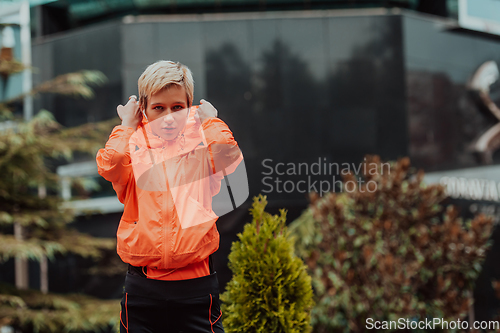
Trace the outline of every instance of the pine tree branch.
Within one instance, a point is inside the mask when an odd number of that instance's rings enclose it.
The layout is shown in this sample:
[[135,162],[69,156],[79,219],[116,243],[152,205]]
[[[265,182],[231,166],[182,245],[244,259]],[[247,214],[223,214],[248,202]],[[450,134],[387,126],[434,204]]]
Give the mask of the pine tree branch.
[[103,238],[98,238],[70,229],[63,229],[52,232],[47,232],[42,238],[39,233],[35,237],[22,240],[18,240],[12,235],[0,234],[0,255],[1,261],[5,261],[11,258],[25,258],[39,261],[44,255],[53,261],[55,254],[72,253],[87,258],[99,259],[102,255],[102,250],[107,250],[114,249],[116,245],[115,239]]
[[60,75],[51,80],[43,82],[35,87],[28,93],[21,94],[2,103],[7,105],[23,99],[27,96],[35,96],[41,93],[54,93],[76,97],[82,97],[88,99],[94,97],[94,93],[90,85],[100,85],[106,82],[107,78],[102,72],[94,70],[82,70],[77,72]]
[[79,294],[62,295],[58,294],[46,294],[33,290],[18,290],[11,286],[4,284],[0,284],[0,323],[12,326],[18,329],[31,329],[36,332],[64,332],[97,331],[106,329],[112,326],[116,332],[119,324],[119,303],[115,300],[103,300]]
[[64,229],[61,233],[60,237],[58,241],[68,252],[79,255],[86,258],[89,257],[96,259],[101,258],[103,250],[114,250],[116,247],[116,240],[113,238],[100,238],[91,236],[87,234],[81,233],[73,229]]
[[49,241],[43,241],[38,239],[18,240],[12,235],[0,234],[0,261],[6,262],[5,261],[11,258],[19,258],[30,259],[39,261],[44,255],[52,259],[56,253],[65,253],[66,249],[62,245],[57,242]]
[[26,66],[21,62],[15,59],[11,59],[13,60],[0,60],[0,75],[5,76],[9,76],[14,74],[19,73],[31,67]]

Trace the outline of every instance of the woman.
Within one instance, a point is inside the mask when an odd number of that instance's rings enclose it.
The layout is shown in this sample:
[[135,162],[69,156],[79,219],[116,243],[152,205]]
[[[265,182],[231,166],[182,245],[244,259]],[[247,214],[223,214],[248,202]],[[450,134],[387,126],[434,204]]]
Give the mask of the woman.
[[123,261],[129,264],[122,304],[120,332],[223,332],[219,302],[219,292],[216,274],[210,264],[210,255],[219,248],[219,235],[215,223],[218,217],[212,210],[212,197],[219,192],[221,179],[227,174],[232,173],[243,158],[228,126],[217,117],[217,110],[209,103],[202,99],[200,107],[192,107],[194,85],[190,70],[184,65],[170,61],[158,61],[147,68],[138,80],[139,101],[132,95],[125,106],[119,105],[117,111],[123,123],[114,128],[104,149],[99,150],[96,158],[99,172],[106,180],[111,181],[119,199],[124,205],[124,211],[117,232],[117,251]]

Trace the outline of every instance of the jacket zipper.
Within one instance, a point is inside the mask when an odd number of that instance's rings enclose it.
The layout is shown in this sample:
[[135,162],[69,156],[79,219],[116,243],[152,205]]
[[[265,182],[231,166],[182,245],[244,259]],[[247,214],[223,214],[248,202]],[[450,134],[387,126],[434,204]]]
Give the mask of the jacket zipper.
[[173,236],[175,228],[175,220],[174,211],[176,211],[172,193],[170,189],[170,186],[166,169],[165,162],[172,158],[172,149],[175,149],[175,145],[170,146],[167,142],[162,151],[162,159],[161,159],[163,174],[165,183],[167,186],[165,193],[166,197],[164,201],[165,203],[164,243],[163,245],[164,251],[164,268],[167,269],[169,268],[171,262],[173,251],[173,246],[174,238]]
[[168,151],[168,144],[165,148],[166,152],[165,151],[162,153],[167,155],[162,158],[162,167],[164,179],[167,188],[165,192],[166,197],[165,200],[165,215],[166,219],[164,225],[164,256],[165,254],[164,267],[165,269],[169,268],[170,264],[170,255],[171,253],[169,244],[172,240],[172,228],[171,221],[173,218],[173,213],[168,209],[172,207],[172,203],[170,198],[171,196],[170,185],[169,185],[167,173],[165,167],[165,161],[167,161],[169,156]]

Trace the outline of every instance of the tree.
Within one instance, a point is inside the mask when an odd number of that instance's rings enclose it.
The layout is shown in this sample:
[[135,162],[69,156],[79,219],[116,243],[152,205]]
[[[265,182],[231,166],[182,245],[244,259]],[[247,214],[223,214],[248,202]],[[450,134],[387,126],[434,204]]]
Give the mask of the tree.
[[301,235],[296,249],[307,264],[312,278],[317,304],[311,315],[316,332],[361,332],[366,330],[368,317],[375,321],[420,320],[438,318],[449,321],[466,320],[471,308],[473,284],[479,273],[488,248],[493,220],[482,215],[464,223],[453,206],[443,207],[446,196],[441,185],[424,185],[423,172],[412,169],[408,157],[393,163],[381,163],[378,156],[366,158],[362,166],[361,183],[350,173],[344,180],[344,192],[340,194],[330,193],[321,198],[312,193],[310,207],[290,227],[292,234]]
[[[99,259],[104,250],[115,250],[115,241],[111,239],[95,238],[67,227],[74,218],[74,211],[62,207],[62,199],[58,195],[58,178],[54,171],[54,162],[62,160],[70,160],[75,152],[88,153],[93,156],[105,141],[116,119],[100,123],[91,123],[72,128],[65,128],[57,123],[49,111],[41,110],[30,120],[26,121],[15,116],[10,107],[14,103],[23,99],[24,95],[0,103],[0,120],[4,126],[0,133],[0,263],[12,258],[22,258],[40,261],[46,257],[52,260],[58,255],[71,253],[90,258]],[[82,295],[64,295],[46,294],[32,290],[20,290],[10,285],[0,284],[0,326],[9,325],[23,332],[40,332],[83,331],[100,329],[113,325],[118,328],[119,320],[119,305],[114,301],[103,301]],[[29,94],[36,96],[41,93],[56,93],[89,98],[94,95],[90,85],[104,82],[105,78],[103,74],[97,71],[81,71],[60,76],[36,87]],[[12,74],[25,69],[17,63],[1,63],[0,68],[3,73]],[[23,228],[23,238],[13,236],[14,226]]]
[[251,210],[253,221],[245,226],[243,233],[238,235],[239,241],[233,243],[229,259],[229,266],[233,273],[233,278],[228,284],[226,292],[221,296],[223,302],[222,309],[225,331],[229,333],[234,332],[263,332],[270,333],[287,332],[310,332],[310,311],[313,305],[312,298],[311,279],[307,274],[303,263],[294,253],[293,241],[290,237],[285,225],[286,219],[286,210],[281,210],[279,215],[272,215],[264,211],[267,204],[267,198],[261,195],[255,198]]

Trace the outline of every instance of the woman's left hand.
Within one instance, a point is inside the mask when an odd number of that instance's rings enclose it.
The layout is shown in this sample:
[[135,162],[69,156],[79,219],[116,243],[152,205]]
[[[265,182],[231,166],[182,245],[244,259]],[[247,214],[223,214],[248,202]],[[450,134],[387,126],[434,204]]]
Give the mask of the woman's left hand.
[[200,101],[200,105],[197,110],[197,113],[200,120],[200,123],[203,123],[206,119],[211,118],[216,118],[218,114],[217,110],[213,106],[211,103],[203,99],[201,100]]

